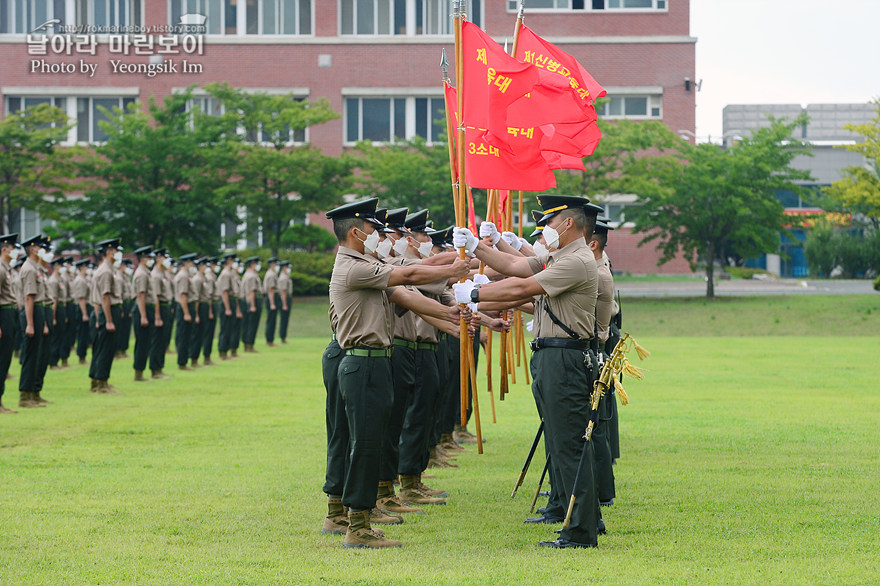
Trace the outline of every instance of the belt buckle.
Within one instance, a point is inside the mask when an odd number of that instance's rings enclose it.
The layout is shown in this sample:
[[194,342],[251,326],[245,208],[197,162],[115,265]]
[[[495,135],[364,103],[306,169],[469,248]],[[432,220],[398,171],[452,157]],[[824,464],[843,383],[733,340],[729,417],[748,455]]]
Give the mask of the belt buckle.
[[530,348],[533,352],[539,349],[538,343],[536,339],[532,339],[529,343]]

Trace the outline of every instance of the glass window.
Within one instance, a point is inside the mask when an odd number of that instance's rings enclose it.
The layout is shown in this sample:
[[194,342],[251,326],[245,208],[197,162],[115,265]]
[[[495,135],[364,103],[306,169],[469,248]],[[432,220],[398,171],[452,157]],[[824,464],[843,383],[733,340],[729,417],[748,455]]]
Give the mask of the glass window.
[[[529,0],[528,9],[551,10],[586,10],[588,7],[593,10],[667,10],[667,0]],[[507,9],[511,12],[518,11],[519,0],[507,0]]]
[[[444,35],[452,33],[452,0],[339,0],[340,20],[340,35]],[[467,9],[468,19],[476,24],[481,25],[482,0],[468,0]],[[409,11],[413,11],[414,29],[410,30],[407,23]]]
[[246,20],[247,20],[246,30],[248,34],[281,35],[311,34],[311,0],[247,0]]
[[[169,24],[173,26],[180,25],[195,25],[204,24],[205,32],[209,34],[236,34],[237,0],[170,0]],[[248,0],[248,11],[252,1]],[[188,16],[182,19],[184,15]]]
[[65,0],[0,0],[0,34],[25,34],[33,32],[45,32],[52,33],[51,25],[40,31],[34,31],[52,19],[59,19],[62,23],[66,23]]
[[352,143],[362,140],[370,140],[376,142],[387,142],[393,139],[409,139],[419,135],[430,143],[439,142],[441,133],[445,131],[444,98],[436,97],[379,98],[364,98],[352,97],[345,100],[346,124],[345,142]]
[[107,115],[99,109],[106,108],[111,114],[114,108],[121,108],[125,111],[130,104],[135,102],[135,98],[104,97],[98,98],[77,98],[77,110],[76,141],[81,142],[105,142],[108,135],[99,127],[99,122],[108,119]]
[[635,119],[662,118],[662,109],[661,105],[662,99],[660,95],[626,95],[622,96],[610,96],[606,102],[596,110],[602,117],[611,118],[633,118]]
[[135,25],[139,26],[143,24],[141,8],[142,0],[77,0],[75,7],[77,25],[87,25],[97,27],[99,31],[107,32],[122,27]]

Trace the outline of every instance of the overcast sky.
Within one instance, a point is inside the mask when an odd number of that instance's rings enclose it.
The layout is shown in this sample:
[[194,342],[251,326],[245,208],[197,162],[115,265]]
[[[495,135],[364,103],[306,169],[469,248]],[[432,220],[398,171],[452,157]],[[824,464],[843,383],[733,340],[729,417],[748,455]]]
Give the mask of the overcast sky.
[[710,136],[720,137],[722,130],[722,110],[727,104],[810,103],[863,103],[880,96],[880,0],[691,0],[691,34],[698,38],[696,49],[696,80],[703,79],[701,91],[696,95],[696,132],[702,142]]

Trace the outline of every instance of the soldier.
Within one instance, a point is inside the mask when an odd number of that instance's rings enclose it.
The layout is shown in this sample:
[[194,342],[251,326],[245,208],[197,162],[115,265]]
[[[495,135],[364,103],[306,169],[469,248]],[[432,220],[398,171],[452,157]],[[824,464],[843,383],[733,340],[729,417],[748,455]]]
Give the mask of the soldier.
[[50,332],[48,364],[51,370],[59,370],[60,348],[66,338],[66,297],[62,275],[64,271],[63,265],[64,257],[53,258],[50,264],[52,272],[47,279],[47,288],[49,300],[51,304]]
[[218,257],[214,257],[207,260],[206,269],[204,274],[205,302],[208,307],[208,319],[204,329],[203,342],[203,364],[207,366],[215,364],[210,358],[212,351],[217,319],[220,308],[219,292],[217,290],[217,276],[220,271],[220,262]]
[[167,345],[168,345],[173,322],[172,315],[172,304],[174,297],[167,275],[172,260],[164,248],[154,251],[155,260],[150,275],[151,288],[156,299],[157,309],[154,320],[149,352],[149,362],[152,379],[165,379],[169,377],[164,372]]
[[67,321],[65,330],[66,334],[60,350],[61,367],[66,369],[69,365],[69,359],[72,349],[76,342],[76,337],[78,325],[78,308],[72,294],[72,285],[75,275],[74,258],[69,256],[64,259],[62,280],[62,284],[66,300],[64,311]]
[[[540,320],[532,348],[533,393],[545,423],[545,444],[556,472],[554,479],[565,503],[573,494],[576,498],[570,525],[561,531],[558,540],[539,542],[543,546],[563,548],[596,547],[600,516],[593,473],[594,457],[591,441],[584,445],[582,437],[590,417],[589,402],[593,378],[599,374],[589,355],[589,343],[595,329],[595,309],[598,281],[595,262],[588,250],[583,234],[593,232],[595,216],[584,213],[588,200],[579,197],[542,195],[537,199],[543,208],[543,235],[550,253],[546,265],[537,257],[516,257],[495,250],[480,241],[466,228],[455,228],[455,244],[476,256],[495,270],[512,277],[477,288],[471,283],[456,287],[456,300],[515,302],[542,295],[541,305],[534,311],[547,313]],[[561,522],[566,511],[545,511],[543,522]],[[579,475],[578,485],[574,486],[574,478]]]
[[17,259],[19,251],[16,247],[18,233],[0,235],[0,414],[13,414],[17,412],[3,406],[2,399],[5,389],[5,385],[16,341],[15,333],[17,329],[18,308],[13,285],[14,279],[11,266]]
[[[351,436],[348,466],[343,478],[342,494],[329,492],[328,517],[345,514],[343,507],[349,507],[349,521],[344,546],[378,548],[401,546],[400,542],[387,539],[370,528],[370,512],[376,505],[379,474],[379,463],[384,434],[393,401],[393,392],[387,383],[391,378],[392,312],[390,302],[405,304],[408,292],[396,285],[415,285],[464,275],[467,271],[466,263],[461,261],[442,267],[394,267],[381,263],[372,256],[380,240],[377,228],[385,227],[375,219],[376,198],[339,207],[326,215],[332,219],[339,246],[330,285],[331,324],[335,324],[339,347],[344,355],[338,367],[338,386]],[[410,309],[417,309],[416,303],[438,308],[438,316],[454,316],[447,309],[417,294],[411,294],[419,299],[409,305]]]
[[204,334],[210,311],[210,294],[206,295],[205,284],[206,258],[194,259],[196,272],[192,275],[191,282],[192,293],[195,303],[194,314],[194,322],[191,326],[190,351],[191,369],[200,367],[198,360],[201,353],[204,341]]
[[282,344],[287,344],[287,336],[292,298],[292,281],[290,277],[291,269],[291,265],[290,261],[282,261],[280,264],[280,272],[278,280],[278,290],[281,303],[281,308],[279,316],[279,337]]
[[38,360],[38,369],[36,381],[34,400],[40,403],[51,403],[40,397],[49,363],[50,346],[53,338],[54,329],[53,302],[49,297],[48,278],[49,267],[54,258],[54,254],[51,248],[51,238],[47,236],[42,238],[40,245],[42,249],[38,252],[41,275],[44,285],[41,292],[41,296],[36,299],[37,303],[36,311],[41,311],[48,331],[41,343]]
[[122,305],[121,322],[117,330],[117,357],[122,358],[128,358],[127,351],[130,343],[132,319],[132,314],[134,303],[134,295],[132,287],[132,278],[134,270],[132,260],[123,258],[118,265],[114,264],[116,271],[116,276],[121,286],[122,294]]
[[103,394],[118,394],[109,383],[114,355],[118,347],[116,337],[118,324],[122,318],[122,296],[121,279],[115,278],[119,271],[114,269],[114,265],[122,262],[122,254],[119,237],[98,242],[98,252],[102,260],[94,274],[93,283],[93,299],[100,304],[95,311],[95,336],[93,344],[92,360],[89,375],[92,381],[91,392]]
[[177,331],[175,340],[178,356],[177,362],[179,370],[191,370],[187,365],[190,358],[190,342],[192,338],[192,329],[196,319],[196,303],[197,293],[192,286],[191,279],[197,273],[194,262],[197,255],[193,252],[182,256],[178,259],[181,264],[174,278],[174,291],[177,304],[176,310],[177,320]]
[[246,302],[242,294],[242,285],[241,276],[244,272],[244,267],[240,258],[235,256],[233,268],[233,287],[232,291],[236,306],[235,319],[233,323],[232,338],[230,344],[230,358],[238,358],[237,351],[241,340],[245,315],[247,311]]
[[216,288],[220,298],[219,311],[220,326],[217,345],[219,358],[224,361],[230,359],[228,353],[231,348],[234,327],[235,315],[239,309],[237,300],[233,294],[233,286],[235,278],[235,254],[226,254],[223,258],[223,267],[217,279]]
[[21,351],[21,371],[19,383],[20,397],[19,408],[46,407],[38,398],[39,357],[44,339],[48,334],[48,328],[45,322],[45,315],[38,301],[45,297],[46,284],[39,265],[41,252],[42,237],[38,234],[22,244],[27,256],[20,270],[22,305],[20,322],[23,333]]
[[245,260],[245,272],[242,282],[242,296],[246,310],[242,331],[242,340],[245,352],[256,353],[254,345],[260,318],[262,304],[261,285],[258,273],[260,269],[259,257],[254,256]]
[[148,381],[144,374],[151,349],[152,338],[155,334],[155,322],[161,319],[160,311],[157,301],[156,293],[153,289],[149,263],[156,261],[150,245],[134,250],[137,261],[137,266],[133,276],[132,286],[135,304],[132,310],[132,323],[134,331],[135,341],[133,368],[135,372],[134,380],[138,382]]
[[72,324],[75,324],[76,334],[76,353],[79,359],[79,364],[83,365],[87,363],[86,357],[90,340],[89,320],[91,309],[89,304],[90,294],[90,284],[87,276],[90,262],[88,258],[83,258],[75,262],[76,275],[71,285],[71,296],[75,304],[76,312]]
[[277,257],[270,257],[267,262],[267,269],[262,283],[267,309],[267,319],[265,325],[265,337],[268,347],[274,347],[275,330],[276,330],[278,308],[280,305],[280,296],[278,290],[278,274],[280,269]]

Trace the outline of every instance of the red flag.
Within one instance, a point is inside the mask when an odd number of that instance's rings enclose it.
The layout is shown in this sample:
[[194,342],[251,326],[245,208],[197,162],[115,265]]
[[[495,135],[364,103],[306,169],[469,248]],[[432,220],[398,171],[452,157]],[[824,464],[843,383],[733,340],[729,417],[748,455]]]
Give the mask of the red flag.
[[554,188],[556,184],[555,176],[537,147],[540,138],[536,132],[531,140],[535,145],[524,152],[515,148],[512,152],[500,149],[486,141],[484,131],[475,128],[467,127],[465,131],[465,177],[468,184],[473,187],[537,191]]
[[454,182],[458,180],[457,147],[458,133],[457,106],[457,94],[455,89],[448,82],[444,81],[444,92],[446,112],[451,119],[452,123],[451,135],[449,138],[453,146],[450,164],[453,170]]
[[585,157],[593,154],[602,136],[601,131],[595,122],[575,124],[552,124],[541,126],[543,136],[541,142],[541,150]]
[[478,231],[476,223],[475,210],[473,194],[471,189],[469,185],[467,188],[468,202],[468,226],[470,230],[475,234],[473,235],[478,235]]

